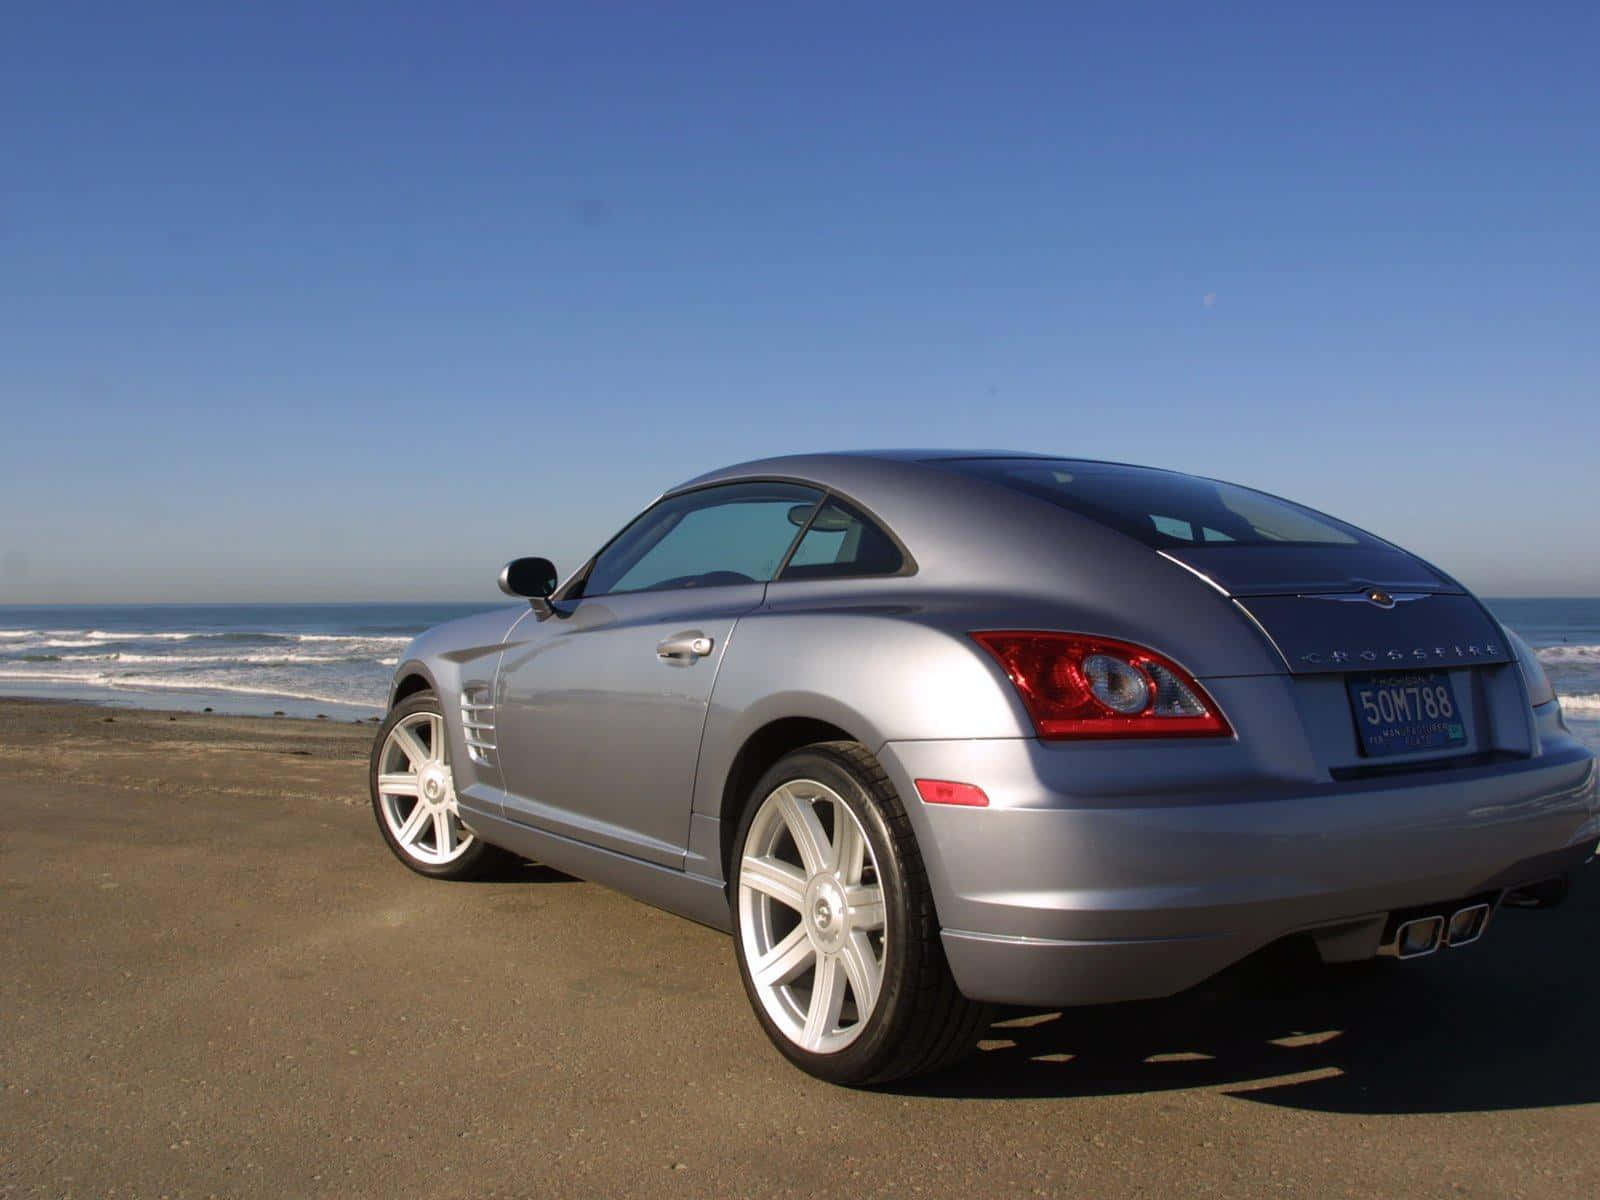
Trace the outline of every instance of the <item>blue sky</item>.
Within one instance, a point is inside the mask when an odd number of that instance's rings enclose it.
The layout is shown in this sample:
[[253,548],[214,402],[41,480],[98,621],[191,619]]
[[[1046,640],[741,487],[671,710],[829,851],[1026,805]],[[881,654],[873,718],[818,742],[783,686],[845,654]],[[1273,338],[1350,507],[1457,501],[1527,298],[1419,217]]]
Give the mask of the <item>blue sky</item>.
[[1040,448],[1196,470],[1291,495],[1411,546],[1490,594],[1600,593],[1600,10],[1591,5],[888,5],[300,5],[50,5],[8,14],[0,70],[0,601],[473,598],[489,594],[500,561],[544,552],[566,570],[661,489],[712,466],[774,452],[897,444]]

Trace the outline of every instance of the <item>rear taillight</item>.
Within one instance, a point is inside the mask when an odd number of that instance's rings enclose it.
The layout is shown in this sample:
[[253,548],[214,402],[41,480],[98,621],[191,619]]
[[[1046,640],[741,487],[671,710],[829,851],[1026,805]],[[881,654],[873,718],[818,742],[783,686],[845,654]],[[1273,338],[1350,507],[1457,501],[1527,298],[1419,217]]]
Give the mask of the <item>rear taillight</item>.
[[971,635],[995,657],[1014,684],[1041,738],[1182,737],[1231,736],[1232,730],[1218,708],[1195,679],[1169,659],[1143,647],[1110,639],[1054,632],[988,631]]

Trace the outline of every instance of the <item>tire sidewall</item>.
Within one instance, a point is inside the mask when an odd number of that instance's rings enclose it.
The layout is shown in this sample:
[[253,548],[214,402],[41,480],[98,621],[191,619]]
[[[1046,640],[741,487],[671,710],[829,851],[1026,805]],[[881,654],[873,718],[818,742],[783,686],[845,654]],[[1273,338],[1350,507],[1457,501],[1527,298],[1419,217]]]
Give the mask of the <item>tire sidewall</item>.
[[[870,1080],[893,1055],[909,1014],[910,980],[917,966],[910,960],[913,943],[907,895],[907,873],[892,839],[878,798],[845,758],[823,747],[811,747],[787,754],[762,777],[750,794],[735,840],[730,870],[730,896],[736,961],[750,1004],[767,1035],[792,1062],[814,1076],[840,1084],[859,1084]],[[797,780],[810,780],[826,785],[839,795],[862,826],[874,857],[885,900],[885,948],[883,980],[877,1005],[859,1036],[842,1050],[825,1054],[808,1051],[794,1043],[768,1016],[745,959],[738,875],[750,829],[762,802],[781,784]]]

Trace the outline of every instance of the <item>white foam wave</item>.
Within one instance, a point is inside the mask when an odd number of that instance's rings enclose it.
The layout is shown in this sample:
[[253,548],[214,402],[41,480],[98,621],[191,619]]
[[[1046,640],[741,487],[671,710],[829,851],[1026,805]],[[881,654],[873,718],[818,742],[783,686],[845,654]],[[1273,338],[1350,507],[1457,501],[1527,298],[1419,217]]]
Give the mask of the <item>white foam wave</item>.
[[234,655],[184,654],[164,655],[121,652],[109,655],[63,655],[63,661],[103,661],[110,660],[131,665],[160,665],[180,668],[196,665],[224,664],[246,666],[292,666],[337,663],[356,663],[376,661],[369,655],[320,654],[291,651],[269,651],[240,653]]
[[165,677],[120,676],[108,682],[112,688],[136,690],[222,692],[233,694],[255,695],[342,705],[360,705],[382,708],[384,696],[355,693],[339,695],[297,690],[265,683],[253,686],[243,684],[219,682],[208,680],[202,683]]
[[[116,662],[132,665],[159,665],[180,668],[193,666],[225,664],[243,666],[292,666],[343,663],[376,663],[387,666],[397,665],[398,659],[390,657],[379,658],[377,649],[359,653],[319,653],[285,649],[284,650],[244,651],[234,654],[146,654],[126,651],[70,653],[48,656],[54,660],[64,662]],[[84,648],[83,644],[52,642],[7,649],[12,653],[61,648]]]
[[302,642],[355,642],[376,644],[395,647],[404,646],[414,640],[412,636],[404,635],[397,636],[389,635],[339,635],[317,634],[296,634],[289,635]]
[[200,633],[180,632],[121,632],[98,630],[85,631],[82,636],[98,641],[157,640],[181,641],[206,636]]
[[1577,695],[1561,695],[1559,699],[1564,713],[1600,714],[1600,694],[1579,694]]
[[107,690],[213,692],[271,697],[343,705],[382,707],[382,694],[369,694],[357,689],[341,696],[319,691],[308,691],[280,685],[273,681],[248,682],[152,675],[115,674],[89,669],[17,671],[0,666],[0,680],[60,684],[90,685]]
[[20,670],[0,665],[0,679],[57,682],[106,684],[109,677],[107,672],[93,669],[64,670],[52,664],[47,668]]
[[1600,645],[1579,645],[1561,644],[1537,649],[1536,654],[1540,661],[1548,663],[1575,662],[1600,662]]
[[269,630],[183,631],[110,631],[98,629],[0,629],[0,640],[34,639],[38,645],[85,647],[107,642],[222,640],[243,640],[255,638],[284,642],[349,644],[388,648],[403,647],[414,639],[409,635],[365,634],[319,634]]

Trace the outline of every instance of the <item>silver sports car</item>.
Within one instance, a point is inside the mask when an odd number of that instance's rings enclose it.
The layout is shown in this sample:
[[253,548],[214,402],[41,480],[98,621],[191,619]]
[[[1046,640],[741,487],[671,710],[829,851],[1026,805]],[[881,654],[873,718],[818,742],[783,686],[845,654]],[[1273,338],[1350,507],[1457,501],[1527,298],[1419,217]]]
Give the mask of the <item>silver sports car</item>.
[[402,659],[371,761],[372,800],[380,831],[402,863],[430,877],[468,877],[504,854],[530,857],[729,932],[756,1017],[783,1054],[817,1077],[856,1085],[937,1069],[972,1047],[995,1004],[1057,1007],[1175,994],[1280,938],[1310,938],[1326,961],[1419,956],[1477,941],[1501,905],[1551,905],[1600,839],[1595,760],[1571,737],[1537,659],[1452,577],[1388,542],[1319,512],[1244,487],[1159,469],[1026,454],[905,451],[780,457],[703,474],[655,501],[562,583],[547,559],[519,558],[502,571],[501,587],[529,603],[445,624],[419,636]]

